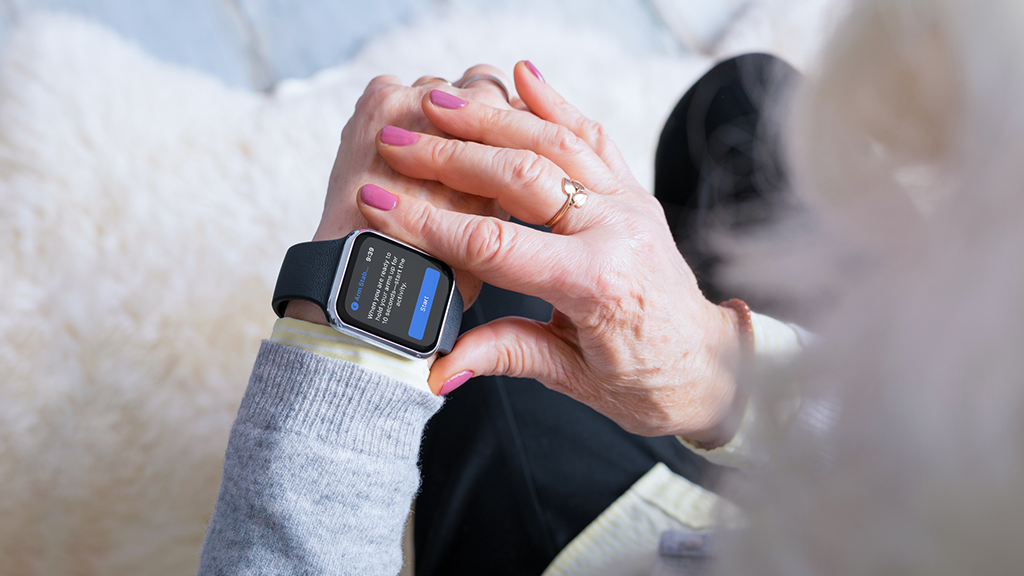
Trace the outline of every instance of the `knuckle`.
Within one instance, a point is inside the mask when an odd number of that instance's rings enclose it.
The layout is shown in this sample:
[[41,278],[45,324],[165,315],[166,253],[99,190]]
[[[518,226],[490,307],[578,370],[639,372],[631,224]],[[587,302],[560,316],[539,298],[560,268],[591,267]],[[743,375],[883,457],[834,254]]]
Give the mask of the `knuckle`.
[[468,68],[465,72],[464,77],[467,77],[476,74],[485,73],[499,75],[503,73],[500,69],[485,63],[479,63]]
[[604,333],[609,330],[633,332],[633,324],[643,318],[643,305],[645,298],[644,290],[636,281],[636,270],[616,258],[604,260],[596,265],[594,274],[587,285],[582,288],[594,304],[590,310],[582,319],[582,323],[589,328]]
[[[553,386],[557,389],[569,387],[573,381],[568,364],[573,364],[572,357],[558,354],[547,342],[539,341],[521,331],[505,327],[499,336],[500,345],[496,347],[498,353],[495,360],[500,368],[500,373],[514,377],[529,377],[542,378],[546,385]],[[542,325],[538,321],[523,320],[523,324],[530,324],[534,328]]]
[[354,117],[366,113],[367,110],[371,110],[377,106],[378,90],[368,90],[361,95],[358,99],[355,106]]
[[372,112],[377,110],[386,104],[396,93],[400,87],[386,84],[374,84],[375,78],[356,102],[356,114]]
[[544,129],[547,133],[544,138],[548,144],[557,154],[565,156],[573,156],[581,152],[582,144],[580,137],[575,134],[570,130],[562,126],[553,124],[547,124]]
[[387,84],[393,77],[389,75],[385,74],[381,74],[376,76],[372,78],[368,84],[368,88],[375,87]]
[[531,151],[515,151],[514,154],[506,155],[506,162],[505,172],[511,185],[521,189],[529,189],[537,186],[547,173],[547,167],[541,156]]
[[512,338],[506,338],[503,346],[500,347],[497,362],[500,373],[515,377],[521,376],[524,373],[526,365],[524,352],[519,342]]
[[436,229],[436,223],[439,221],[434,216],[436,209],[430,202],[414,202],[403,214],[403,222],[408,232],[415,238],[424,238],[435,237],[438,233],[443,232]]
[[478,106],[479,122],[480,126],[484,128],[495,128],[500,127],[503,122],[504,116],[503,111],[489,106]]
[[641,194],[636,197],[636,203],[646,211],[648,212],[653,211],[656,213],[660,212],[664,213],[664,208],[662,206],[660,201],[656,198],[654,194]]
[[588,118],[583,118],[579,125],[579,135],[588,142],[599,145],[604,143],[609,138],[603,125],[596,121]]
[[463,145],[460,141],[441,138],[435,139],[430,149],[430,160],[433,166],[440,169],[444,168],[458,152],[459,148]]
[[618,262],[619,258],[603,258],[597,268],[597,272],[591,283],[592,288],[596,295],[603,295],[606,300],[615,303],[623,301],[630,296],[632,292],[630,280],[635,272],[631,269],[628,271]]
[[501,226],[496,220],[489,218],[476,218],[469,223],[463,235],[466,248],[466,257],[475,269],[491,269],[498,265],[502,258],[504,253],[513,240],[514,232],[507,227]]

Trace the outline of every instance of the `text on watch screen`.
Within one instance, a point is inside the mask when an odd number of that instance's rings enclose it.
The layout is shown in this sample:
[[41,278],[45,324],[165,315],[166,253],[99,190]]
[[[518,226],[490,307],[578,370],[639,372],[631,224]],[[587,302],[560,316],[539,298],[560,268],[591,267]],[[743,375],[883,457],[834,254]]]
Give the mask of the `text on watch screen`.
[[337,311],[347,323],[415,350],[423,352],[432,349],[436,342],[444,314],[451,283],[450,273],[443,264],[398,244],[371,234],[363,234],[357,237],[351,252],[341,292],[344,297],[338,300]]

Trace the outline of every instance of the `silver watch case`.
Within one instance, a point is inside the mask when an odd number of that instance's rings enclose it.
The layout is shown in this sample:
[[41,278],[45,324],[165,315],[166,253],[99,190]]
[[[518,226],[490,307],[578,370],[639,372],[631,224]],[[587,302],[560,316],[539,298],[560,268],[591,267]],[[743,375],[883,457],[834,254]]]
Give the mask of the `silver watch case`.
[[433,257],[419,249],[376,231],[368,229],[359,229],[349,234],[346,238],[333,282],[326,312],[327,319],[331,327],[339,332],[367,342],[393,353],[416,359],[428,358],[437,353],[447,326],[449,309],[452,304],[452,291],[456,289],[454,269],[452,272],[452,280],[449,292],[446,296],[446,303],[435,345],[429,352],[419,352],[397,343],[345,323],[337,312],[337,302],[345,275],[351,250],[357,238],[364,233],[374,234],[401,245],[412,251],[433,258]]

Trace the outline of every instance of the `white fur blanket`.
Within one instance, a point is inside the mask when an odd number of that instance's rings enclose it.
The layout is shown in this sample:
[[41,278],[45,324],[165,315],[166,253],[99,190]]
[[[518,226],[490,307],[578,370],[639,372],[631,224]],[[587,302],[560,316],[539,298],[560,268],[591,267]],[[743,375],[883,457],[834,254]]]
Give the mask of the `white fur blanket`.
[[[556,24],[497,15],[469,20],[424,21],[376,40],[350,62],[310,80],[286,82],[271,96],[233,91],[198,73],[157,62],[101,27],[61,15],[32,17],[13,32],[0,60],[0,480],[0,570],[5,574],[162,575],[194,573],[202,538],[216,498],[225,441],[260,340],[268,335],[274,319],[268,302],[281,258],[288,245],[308,239],[315,228],[340,131],[368,79],[380,73],[395,73],[407,83],[424,74],[458,77],[467,66],[486,60],[508,70],[517,59],[530,57],[554,85],[589,114],[605,123],[643,183],[651,181],[653,152],[660,125],[686,87],[710,64],[710,58],[684,55],[640,61],[604,41],[599,30],[581,30],[568,38]],[[819,13],[791,9],[752,11],[721,44],[721,50],[773,49],[804,65],[816,45]]]

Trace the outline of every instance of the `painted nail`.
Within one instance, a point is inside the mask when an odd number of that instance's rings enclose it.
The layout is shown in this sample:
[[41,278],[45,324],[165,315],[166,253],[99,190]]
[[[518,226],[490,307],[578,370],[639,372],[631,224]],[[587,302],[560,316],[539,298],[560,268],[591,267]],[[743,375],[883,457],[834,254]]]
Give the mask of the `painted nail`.
[[403,146],[412,144],[418,141],[420,135],[397,127],[391,126],[385,126],[381,132],[381,141],[388,145]]
[[468,104],[466,101],[456,96],[440,90],[432,90],[430,96],[431,102],[436,105],[448,109],[459,109],[464,107]]
[[442,396],[446,395],[462,385],[471,378],[473,377],[474,373],[473,371],[463,371],[453,376],[446,380],[440,389],[438,394]]
[[360,196],[363,202],[372,207],[385,211],[391,210],[397,205],[398,197],[384,189],[372,184],[366,184],[360,190]]
[[545,79],[537,68],[529,60],[525,60],[525,64],[530,71],[536,78],[545,83],[546,83]]

